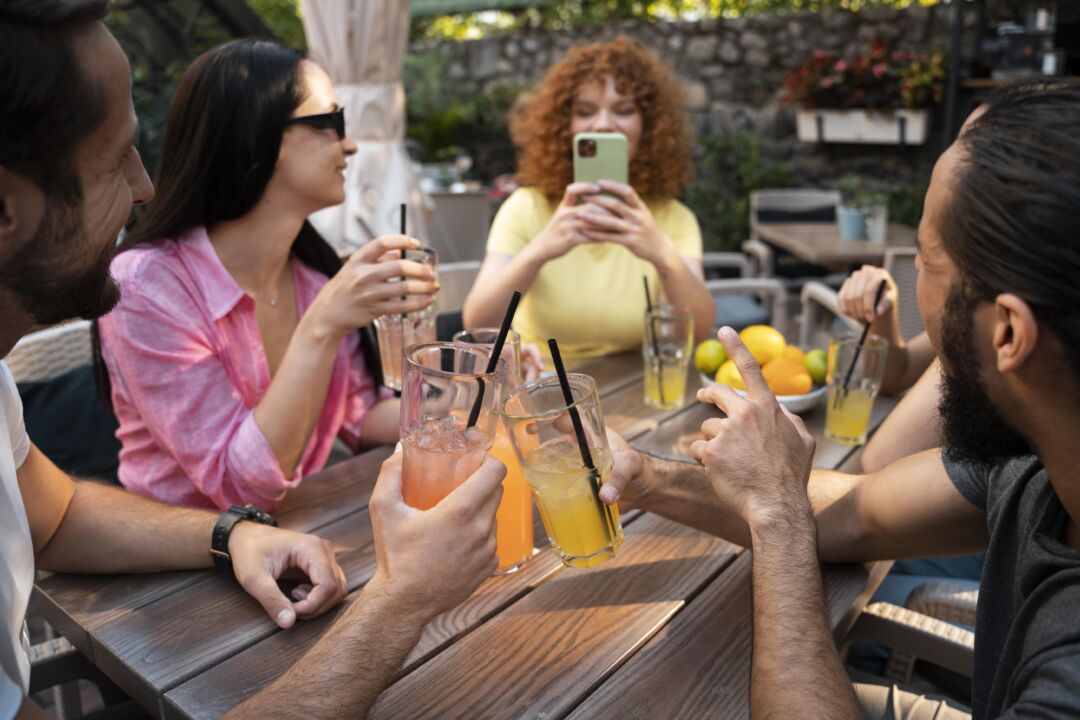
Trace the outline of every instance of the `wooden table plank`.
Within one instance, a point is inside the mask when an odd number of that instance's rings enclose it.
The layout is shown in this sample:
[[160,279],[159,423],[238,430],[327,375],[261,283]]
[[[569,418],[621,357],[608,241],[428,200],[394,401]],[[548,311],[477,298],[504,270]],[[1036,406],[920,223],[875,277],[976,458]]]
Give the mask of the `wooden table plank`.
[[[280,630],[258,603],[229,576],[205,571],[201,580],[135,612],[121,616],[91,632],[95,664],[139,703],[148,708],[156,707],[165,691]],[[350,588],[357,588],[370,578],[376,568],[371,527],[366,510],[341,519],[322,529],[320,534],[338,547],[338,558],[347,576]]]
[[[690,719],[717,717],[734,720],[750,717],[749,690],[753,616],[751,574],[752,554],[747,551],[697,596],[656,636],[570,714],[569,720],[584,720],[596,717]],[[830,624],[839,643],[860,609],[880,582],[891,563],[879,563],[868,565],[824,565],[823,578]]]
[[[655,431],[631,441],[631,445],[639,451],[659,458],[680,462],[694,462],[689,451],[693,442],[703,438],[699,428],[706,419],[724,416],[714,405],[696,403],[683,411],[664,420]],[[824,428],[826,409],[824,403],[801,416],[809,432],[818,439],[814,459],[814,467],[836,469],[857,449],[830,442],[824,438]],[[869,428],[871,435],[898,402],[897,398],[880,396],[875,399]]]
[[[136,575],[90,575],[56,574],[40,579],[34,587],[34,603],[47,621],[92,660],[93,652],[88,632],[116,621],[120,616],[140,609],[204,579],[204,571],[191,571]],[[282,526],[305,532],[313,531],[350,513],[365,508],[382,462],[393,450],[386,446],[370,450],[308,478],[288,494],[276,514]]]
[[916,230],[909,226],[893,223],[888,226],[885,243],[872,243],[866,240],[845,240],[841,238],[837,223],[761,223],[754,225],[757,236],[810,263],[828,266],[846,266],[854,264],[881,264],[886,250],[892,248],[915,248]]
[[616,558],[595,569],[567,568],[384,692],[373,711],[372,718],[405,718],[552,717],[569,710],[649,639],[691,597],[733,559],[740,549],[726,542],[653,515],[645,515],[627,529],[624,546]]
[[617,431],[628,441],[642,436],[655,430],[666,421],[680,414],[687,408],[698,404],[696,394],[702,383],[698,373],[690,371],[686,386],[683,407],[675,410],[657,410],[644,404],[643,377],[602,398],[601,402],[607,427]]
[[640,351],[630,352],[578,361],[570,364],[569,371],[590,375],[596,381],[599,394],[601,398],[641,379],[643,375],[643,361]]

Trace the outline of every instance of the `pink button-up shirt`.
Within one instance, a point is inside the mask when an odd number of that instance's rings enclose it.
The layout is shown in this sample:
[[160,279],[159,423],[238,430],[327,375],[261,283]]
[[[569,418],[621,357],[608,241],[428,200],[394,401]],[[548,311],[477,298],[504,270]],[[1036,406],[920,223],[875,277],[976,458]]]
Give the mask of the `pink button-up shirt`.
[[[270,510],[307,475],[323,468],[336,436],[356,451],[366,415],[377,398],[377,388],[365,368],[357,332],[349,334],[337,351],[323,409],[294,474],[286,478],[269,443],[255,421],[253,411],[269,387],[271,379],[255,315],[255,305],[221,263],[202,226],[176,238],[143,245],[116,256],[110,270],[122,289],[120,304],[100,322],[102,352],[112,384],[112,401],[119,423],[120,457],[119,480],[130,490],[174,504],[223,508],[248,501]],[[299,314],[303,314],[329,278],[294,259],[291,264]]]

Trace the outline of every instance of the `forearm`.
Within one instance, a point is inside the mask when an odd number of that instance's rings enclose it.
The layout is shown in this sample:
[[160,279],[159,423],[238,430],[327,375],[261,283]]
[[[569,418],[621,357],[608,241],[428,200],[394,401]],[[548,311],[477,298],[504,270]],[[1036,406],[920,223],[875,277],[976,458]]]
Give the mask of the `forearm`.
[[695,340],[700,341],[713,336],[713,326],[715,318],[715,305],[703,279],[691,269],[686,260],[674,251],[654,264],[658,271],[665,298],[670,303],[690,308],[694,316]]
[[883,338],[888,342],[888,347],[884,374],[881,386],[882,392],[889,394],[893,394],[904,391],[907,386],[902,385],[902,380],[905,376],[908,364],[908,355],[906,345],[900,330],[898,310],[894,304],[889,310],[875,319],[870,326],[870,332]]
[[502,267],[484,268],[474,284],[464,304],[462,315],[464,325],[469,328],[488,327],[500,325],[514,290],[525,294],[533,283],[546,260],[537,254],[531,243],[507,261]]
[[301,714],[311,717],[365,717],[417,642],[428,618],[401,612],[400,602],[374,578],[313,647],[280,678],[226,715],[229,719],[246,718],[294,718]]
[[394,398],[388,398],[378,401],[370,408],[364,422],[360,440],[360,446],[371,446],[396,443],[400,437],[399,419],[400,415],[400,399]]
[[209,551],[212,533],[217,517],[216,512],[165,505],[117,488],[90,481],[76,482],[74,495],[58,528],[37,558],[40,569],[56,572],[109,573],[148,572],[209,567],[212,563]]
[[754,525],[752,530],[754,627],[751,681],[751,716],[757,718],[821,717],[826,718],[856,718],[861,717],[853,690],[833,641],[825,609],[824,595],[817,555],[815,524],[808,507]]
[[278,461],[283,475],[287,478],[293,474],[323,409],[336,355],[341,338],[334,333],[316,326],[315,322],[306,317],[298,324],[279,367],[266,392],[254,410],[254,419]]

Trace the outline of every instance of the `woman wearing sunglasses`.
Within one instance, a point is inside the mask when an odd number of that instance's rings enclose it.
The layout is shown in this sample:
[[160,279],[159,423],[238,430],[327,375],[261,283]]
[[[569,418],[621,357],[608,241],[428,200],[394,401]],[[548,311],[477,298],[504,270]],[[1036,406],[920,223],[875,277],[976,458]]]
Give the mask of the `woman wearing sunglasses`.
[[307,475],[322,468],[337,437],[352,449],[397,441],[399,404],[376,386],[358,329],[382,314],[412,312],[430,305],[435,288],[428,268],[399,258],[401,249],[418,245],[407,236],[378,237],[343,263],[305,219],[313,212],[344,201],[343,174],[347,157],[356,151],[326,72],[296,52],[270,42],[245,40],[226,44],[201,55],[184,74],[169,112],[155,198],[123,243],[110,268],[123,293],[118,307],[98,324],[100,382],[105,382],[120,424],[120,481],[130,489],[174,504],[224,507],[251,502],[270,510]]

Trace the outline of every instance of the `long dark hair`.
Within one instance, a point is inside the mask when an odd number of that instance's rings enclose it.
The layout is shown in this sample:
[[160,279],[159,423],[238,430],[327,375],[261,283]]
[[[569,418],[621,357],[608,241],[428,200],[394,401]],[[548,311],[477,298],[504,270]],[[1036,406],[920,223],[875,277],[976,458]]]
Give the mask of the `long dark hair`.
[[[264,193],[274,171],[286,122],[305,97],[301,71],[301,52],[265,40],[236,40],[214,48],[200,55],[183,74],[168,114],[155,197],[120,245],[118,252],[166,238],[176,238],[189,229],[238,218],[250,212]],[[291,248],[293,257],[331,278],[343,265],[333,248],[305,220]],[[100,395],[109,403],[111,386],[100,352],[100,339],[96,322],[93,329],[95,371]],[[378,364],[366,333],[364,347],[368,370],[378,374]]]
[[961,156],[954,174],[949,202],[941,214],[941,237],[946,252],[956,265],[965,288],[975,301],[991,301],[1000,293],[1015,293],[1030,305],[1038,318],[1049,326],[1063,346],[1076,380],[1080,383],[1080,293],[1076,280],[1080,272],[1080,111],[1080,84],[1075,81],[1040,81],[1009,86],[986,102],[986,112],[972,122],[957,142]]

